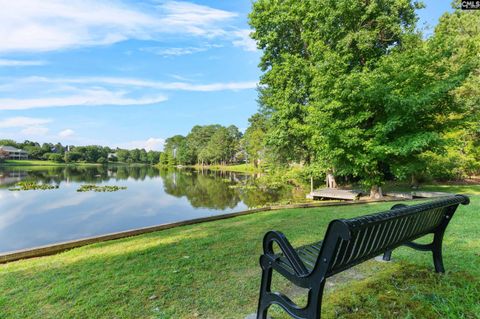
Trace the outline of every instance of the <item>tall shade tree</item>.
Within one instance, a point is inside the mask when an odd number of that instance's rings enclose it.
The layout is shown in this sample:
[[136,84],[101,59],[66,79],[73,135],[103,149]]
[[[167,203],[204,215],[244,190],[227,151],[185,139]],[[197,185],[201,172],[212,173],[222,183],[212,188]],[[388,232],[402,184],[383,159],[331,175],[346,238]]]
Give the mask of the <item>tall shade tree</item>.
[[308,132],[305,124],[306,108],[311,93],[312,63],[305,32],[306,30],[305,19],[311,6],[310,1],[287,0],[283,1],[267,0],[260,0],[253,3],[253,10],[250,15],[250,24],[254,29],[252,36],[257,42],[259,48],[263,50],[260,67],[265,73],[261,76],[259,90],[259,101],[262,113],[269,117],[271,127],[266,136],[266,142],[280,161],[310,161],[310,153],[308,147]]
[[[469,77],[476,64],[470,58],[465,66],[461,66],[458,53],[474,50],[472,42],[459,34],[460,27],[442,27],[453,22],[445,16],[431,39],[425,40],[415,29],[417,18],[414,10],[422,6],[409,0],[385,0],[369,1],[347,0],[319,0],[291,1],[259,0],[253,6],[250,22],[255,31],[252,36],[263,51],[260,67],[264,72],[260,81],[260,102],[262,110],[269,115],[273,128],[269,141],[285,154],[287,159],[310,162],[338,175],[355,176],[371,188],[371,197],[380,197],[385,174],[393,172],[398,176],[418,170],[422,164],[420,154],[428,150],[435,151],[442,149],[442,132],[457,124],[463,110],[454,102],[451,93]],[[460,20],[462,13],[456,12]]]
[[247,154],[247,158],[249,162],[253,163],[254,167],[258,167],[260,161],[263,159],[265,150],[265,137],[267,130],[267,122],[266,117],[259,113],[256,113],[249,118],[249,126],[246,130],[242,140],[243,147]]

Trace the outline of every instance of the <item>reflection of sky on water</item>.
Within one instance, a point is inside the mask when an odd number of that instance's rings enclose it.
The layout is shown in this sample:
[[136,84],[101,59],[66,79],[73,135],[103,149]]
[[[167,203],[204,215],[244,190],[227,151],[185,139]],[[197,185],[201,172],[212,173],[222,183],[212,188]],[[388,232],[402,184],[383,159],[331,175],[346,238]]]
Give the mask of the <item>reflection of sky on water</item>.
[[[109,185],[128,186],[127,190],[109,193],[81,192],[75,191],[84,182],[78,181],[72,182],[68,177],[64,178],[59,189],[30,191],[10,191],[6,188],[0,188],[0,253],[10,251],[120,231],[166,223],[197,218],[247,209],[247,205],[240,200],[233,200],[233,204],[224,209],[201,207],[193,207],[187,193],[185,196],[177,194],[177,197],[165,193],[164,177],[157,176],[140,179],[129,178],[116,180],[115,178],[96,183],[102,185]],[[204,188],[194,194],[200,193],[200,197],[212,197]],[[175,177],[170,186],[176,188],[178,181]],[[199,186],[195,181],[192,186]]]

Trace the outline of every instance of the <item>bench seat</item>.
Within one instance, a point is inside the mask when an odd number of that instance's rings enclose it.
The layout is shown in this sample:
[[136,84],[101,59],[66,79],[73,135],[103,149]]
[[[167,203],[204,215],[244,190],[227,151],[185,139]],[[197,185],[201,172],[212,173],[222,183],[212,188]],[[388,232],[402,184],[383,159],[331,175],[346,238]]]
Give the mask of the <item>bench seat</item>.
[[[320,252],[323,240],[312,244],[301,246],[295,249],[296,252],[307,269],[310,273],[313,269],[316,261]],[[284,254],[280,253],[275,255],[276,260],[279,265],[287,270],[293,274],[295,274],[295,272],[288,261],[288,258]]]

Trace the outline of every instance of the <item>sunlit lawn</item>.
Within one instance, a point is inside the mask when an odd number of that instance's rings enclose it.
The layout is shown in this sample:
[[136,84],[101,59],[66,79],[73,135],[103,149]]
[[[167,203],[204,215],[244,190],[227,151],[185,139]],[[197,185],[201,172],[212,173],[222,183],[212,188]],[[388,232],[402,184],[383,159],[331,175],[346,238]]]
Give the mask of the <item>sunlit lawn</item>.
[[[57,255],[0,265],[0,318],[242,318],[255,311],[260,277],[258,262],[263,234],[270,229],[282,230],[295,246],[321,239],[330,219],[355,216],[390,208],[390,203],[273,211],[167,230],[135,237],[82,247]],[[331,280],[336,285],[329,289],[324,301],[323,318],[478,318],[480,308],[480,186],[450,186],[445,191],[470,193],[472,201],[469,206],[461,206],[447,230],[444,243],[445,275],[434,274],[430,254],[402,248],[394,252],[394,263],[384,263],[373,261],[366,262],[352,271]],[[291,293],[296,300],[303,300],[302,295],[278,278],[274,278],[276,286]],[[281,311],[273,309],[273,318],[285,318]]]
[[0,163],[0,166],[45,166],[59,166],[74,165],[76,166],[81,165],[98,165],[100,164],[90,163],[58,163],[53,161],[41,160],[7,160],[2,163]]

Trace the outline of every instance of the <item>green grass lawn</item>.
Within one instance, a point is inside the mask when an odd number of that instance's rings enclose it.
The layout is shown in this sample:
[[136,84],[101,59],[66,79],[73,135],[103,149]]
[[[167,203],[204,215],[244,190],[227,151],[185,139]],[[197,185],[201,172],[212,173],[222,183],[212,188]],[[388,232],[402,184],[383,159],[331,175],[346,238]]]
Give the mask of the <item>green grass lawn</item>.
[[54,166],[70,166],[68,165],[77,166],[86,166],[95,165],[99,165],[101,164],[91,163],[58,163],[53,161],[41,160],[6,160],[5,162],[1,163],[0,162],[0,166]]
[[[328,222],[335,218],[346,218],[388,209],[392,203],[373,203],[360,205],[272,211],[167,230],[129,238],[86,246],[53,256],[15,262],[0,266],[0,318],[226,318],[242,318],[255,311],[260,277],[258,258],[261,252],[261,240],[265,232],[272,229],[283,231],[295,246],[322,239]],[[323,318],[480,318],[480,186],[450,187],[448,191],[472,193],[470,206],[460,206],[446,232],[444,244],[444,259],[447,272],[443,275],[434,273],[431,254],[403,248],[394,251],[392,263],[369,261],[327,281],[328,290],[324,299]],[[287,292],[300,302],[306,300],[300,292],[274,275],[274,286]],[[272,312],[273,318],[287,318],[275,307]]]
[[[254,165],[250,164],[240,164],[236,165],[211,165],[205,166],[202,168],[206,169],[213,170],[227,171],[245,173],[253,173],[262,172],[262,168],[255,168]],[[198,169],[202,169],[201,165],[194,165],[191,167]]]

